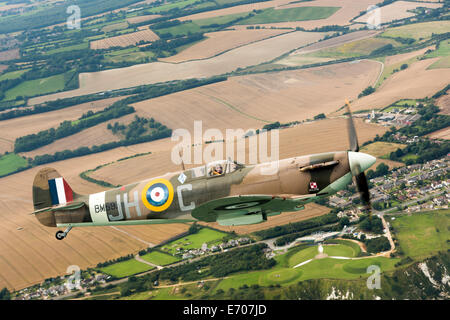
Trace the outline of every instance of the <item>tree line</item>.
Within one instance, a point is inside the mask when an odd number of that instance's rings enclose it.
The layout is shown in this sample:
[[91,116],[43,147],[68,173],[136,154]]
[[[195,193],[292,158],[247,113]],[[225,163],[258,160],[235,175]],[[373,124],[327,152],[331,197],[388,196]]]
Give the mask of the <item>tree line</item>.
[[301,221],[271,228],[264,230],[254,232],[255,235],[263,239],[263,240],[294,233],[306,230],[324,226],[325,225],[336,223],[339,219],[335,213],[328,213],[328,214],[303,221]]
[[119,101],[108,107],[103,110],[94,113],[89,117],[82,117],[76,121],[63,121],[57,129],[52,128],[41,131],[36,134],[27,135],[16,139],[14,146],[14,151],[15,153],[31,151],[54,142],[54,141],[74,134],[108,120],[121,117],[127,114],[135,112],[134,108],[127,105],[120,101]]

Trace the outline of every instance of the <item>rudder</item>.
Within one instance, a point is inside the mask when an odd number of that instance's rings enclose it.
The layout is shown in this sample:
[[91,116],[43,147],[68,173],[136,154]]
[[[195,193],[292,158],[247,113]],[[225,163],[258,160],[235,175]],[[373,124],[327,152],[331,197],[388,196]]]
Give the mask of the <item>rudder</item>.
[[35,176],[33,184],[33,202],[35,211],[38,210],[54,206],[72,202],[77,196],[69,185],[61,175],[53,168],[43,168]]

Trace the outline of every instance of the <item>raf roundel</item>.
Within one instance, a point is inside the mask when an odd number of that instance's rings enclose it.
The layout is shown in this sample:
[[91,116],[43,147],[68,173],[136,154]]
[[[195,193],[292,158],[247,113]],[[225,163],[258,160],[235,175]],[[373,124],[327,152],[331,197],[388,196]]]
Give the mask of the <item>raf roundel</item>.
[[173,200],[174,194],[173,187],[169,180],[163,179],[155,179],[148,183],[144,188],[142,192],[142,200],[145,206],[150,210],[154,212],[160,212],[166,210],[171,204]]

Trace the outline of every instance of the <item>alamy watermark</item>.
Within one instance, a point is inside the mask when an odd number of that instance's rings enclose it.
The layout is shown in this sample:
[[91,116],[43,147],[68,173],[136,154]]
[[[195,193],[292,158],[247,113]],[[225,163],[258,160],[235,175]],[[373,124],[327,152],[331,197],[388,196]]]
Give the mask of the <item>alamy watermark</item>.
[[381,10],[378,6],[374,5],[370,5],[367,9],[366,11],[368,16],[366,22],[367,25],[369,29],[380,29],[381,23]]
[[81,289],[81,271],[79,266],[75,265],[72,265],[67,268],[66,273],[70,275],[66,282],[65,287],[66,285],[67,289],[71,291],[75,289]]
[[67,7],[66,13],[70,15],[67,19],[67,28],[71,30],[74,29],[81,29],[81,10],[79,6],[75,5],[70,5],[72,6]]
[[371,290],[376,289],[381,289],[381,270],[379,266],[377,265],[370,265],[367,269],[367,273],[371,274],[368,278],[366,284],[367,282],[367,288]]
[[[247,133],[242,129],[226,129],[224,134],[220,129],[210,128],[203,132],[203,125],[202,121],[194,121],[194,132],[193,137],[187,129],[180,128],[173,131],[171,140],[179,143],[174,146],[171,153],[171,159],[174,164],[180,165],[181,163],[202,165],[204,163],[210,163],[224,159],[233,159],[242,164],[252,164],[265,163],[261,168],[261,174],[266,175],[270,175],[277,174],[279,166],[279,134],[278,130],[270,130],[272,131],[260,130],[256,134],[254,130],[248,130]],[[217,142],[225,142],[225,155],[223,145]],[[248,143],[248,159],[246,159],[246,151]],[[234,158],[235,150],[237,156]]]

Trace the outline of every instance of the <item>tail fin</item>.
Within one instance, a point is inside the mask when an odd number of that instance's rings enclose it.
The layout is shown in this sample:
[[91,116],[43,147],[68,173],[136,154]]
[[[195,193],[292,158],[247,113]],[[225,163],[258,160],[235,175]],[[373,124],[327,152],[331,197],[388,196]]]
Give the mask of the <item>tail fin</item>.
[[53,168],[43,168],[35,176],[33,184],[33,202],[35,211],[38,210],[54,206],[72,202],[78,195],[74,193],[72,189],[62,176]]

